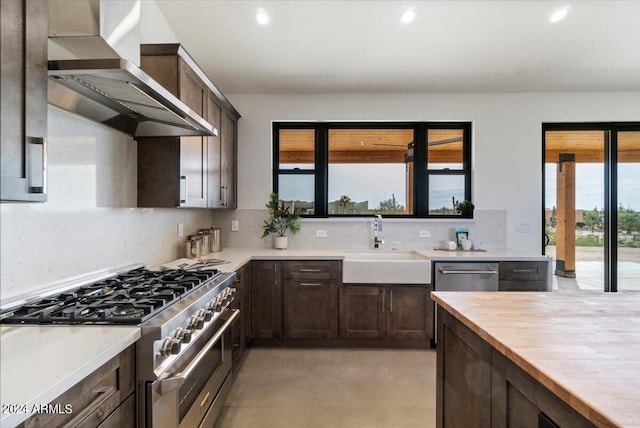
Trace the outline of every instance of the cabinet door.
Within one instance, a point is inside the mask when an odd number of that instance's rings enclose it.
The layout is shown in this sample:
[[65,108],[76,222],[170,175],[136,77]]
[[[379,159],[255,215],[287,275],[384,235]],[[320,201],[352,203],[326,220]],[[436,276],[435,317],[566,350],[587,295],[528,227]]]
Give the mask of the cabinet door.
[[180,201],[184,196],[185,191],[183,180],[179,180],[180,172],[180,139],[176,137],[166,138],[141,138],[137,140],[137,194],[139,207],[176,207],[180,205]]
[[207,137],[208,143],[208,190],[207,188],[208,201],[207,206],[210,208],[222,208],[223,199],[221,169],[221,147],[222,125],[222,108],[217,104],[215,95],[210,90],[208,94],[207,119],[220,133],[216,136]]
[[339,311],[340,338],[369,338],[380,339],[385,337],[385,319],[386,315],[385,302],[385,292],[384,288],[373,286],[350,286],[344,285],[340,287],[339,300],[340,304]]
[[1,72],[0,87],[0,166],[0,201],[13,201],[41,202],[46,201],[46,142],[47,122],[47,57],[48,17],[46,1],[32,0],[1,0],[0,5],[0,66]]
[[221,177],[222,199],[222,206],[225,208],[236,208],[237,204],[236,195],[236,177],[237,119],[227,111],[223,111],[222,117],[221,156]]
[[206,111],[208,100],[208,88],[196,73],[183,59],[178,59],[179,73],[179,98],[189,107],[202,117],[206,117]]
[[491,347],[477,335],[442,309],[438,309],[438,339],[436,397],[436,427],[441,428],[468,427],[489,428],[491,424]]
[[293,279],[284,281],[284,338],[337,338],[338,334],[338,281],[311,279]]
[[242,293],[241,315],[242,323],[243,349],[242,347],[243,352],[251,338],[251,264],[249,263],[241,267],[237,272],[237,279],[239,288],[238,293]]
[[387,289],[388,310],[387,317],[387,338],[396,339],[413,339],[430,340],[432,335],[433,327],[433,303],[430,298],[430,288],[424,287],[414,287],[394,286]]
[[207,137],[180,137],[180,207],[207,207],[207,182],[208,178],[207,169]]
[[283,303],[281,269],[281,262],[277,261],[253,261],[251,269],[251,278],[252,282],[251,291],[252,296],[251,301],[252,309],[251,313],[252,333],[252,338],[257,339],[270,339],[282,337],[282,307]]
[[[540,426],[552,426],[549,422],[560,427],[583,428],[594,427],[594,425],[509,360],[496,350],[492,348],[492,377],[491,381],[492,397],[492,427],[501,428],[515,427],[520,428],[536,428]],[[541,412],[545,415],[547,425],[538,425]]]

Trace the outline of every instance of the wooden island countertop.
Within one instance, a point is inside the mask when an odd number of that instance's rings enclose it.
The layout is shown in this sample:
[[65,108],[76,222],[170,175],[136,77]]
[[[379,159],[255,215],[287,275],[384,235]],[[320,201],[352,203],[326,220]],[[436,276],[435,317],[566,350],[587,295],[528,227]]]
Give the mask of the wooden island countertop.
[[432,292],[432,299],[440,306],[575,410],[597,426],[640,427],[640,293],[629,292],[611,293],[578,292],[574,293],[506,292]]

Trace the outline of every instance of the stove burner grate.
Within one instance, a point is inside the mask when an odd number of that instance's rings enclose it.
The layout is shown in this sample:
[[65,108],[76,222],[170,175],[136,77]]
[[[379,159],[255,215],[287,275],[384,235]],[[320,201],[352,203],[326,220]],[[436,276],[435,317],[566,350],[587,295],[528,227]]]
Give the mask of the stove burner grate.
[[155,314],[207,283],[221,273],[217,270],[197,271],[174,270],[154,271],[140,268],[120,274],[55,296],[24,305],[2,319],[2,323],[30,323],[37,324],[52,323],[73,324],[92,323],[115,324],[120,323],[137,324],[145,321]]

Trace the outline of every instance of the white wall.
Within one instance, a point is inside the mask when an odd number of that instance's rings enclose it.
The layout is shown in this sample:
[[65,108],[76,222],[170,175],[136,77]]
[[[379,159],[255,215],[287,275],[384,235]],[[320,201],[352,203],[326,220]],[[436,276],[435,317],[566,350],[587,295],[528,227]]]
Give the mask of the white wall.
[[[239,208],[248,209],[263,208],[271,189],[271,122],[291,120],[347,120],[356,121],[379,120],[456,120],[473,122],[473,200],[479,210],[507,210],[506,227],[506,247],[540,254],[541,248],[541,182],[542,178],[541,123],[550,122],[640,121],[640,92],[630,93],[443,94],[256,94],[237,94],[227,96],[242,115],[239,125]],[[515,233],[516,219],[529,223],[531,233]]]
[[0,203],[0,298],[4,300],[43,288],[50,282],[102,269],[112,268],[137,262],[153,265],[182,256],[182,239],[177,239],[177,223],[183,222],[185,234],[195,233],[199,228],[209,227],[213,220],[212,211],[191,209],[136,209],[137,187],[137,167],[136,144],[133,139],[119,132],[50,106],[48,110],[48,201],[44,203]]
[[[184,223],[185,235],[214,223],[226,228],[224,233],[231,234],[228,223],[238,214],[251,222],[247,236],[226,236],[226,243],[241,245],[268,245],[259,239],[261,220],[254,210],[262,210],[271,189],[271,120],[470,120],[474,122],[474,200],[479,210],[492,214],[486,218],[488,229],[476,222],[476,229],[496,230],[489,236],[475,235],[496,246],[506,242],[506,247],[539,253],[541,218],[541,122],[559,122],[640,120],[640,93],[614,94],[404,95],[233,95],[228,97],[243,116],[239,123],[239,212],[200,210],[136,208],[136,143],[131,137],[49,106],[49,202],[42,204],[0,203],[0,296],[3,300],[40,289],[54,281],[93,271],[139,262],[151,265],[182,256],[182,240],[176,236],[177,223]],[[389,223],[387,239],[410,243],[416,232]],[[434,245],[453,224],[431,226],[423,221],[408,221],[412,228],[432,229]],[[313,228],[320,227],[339,233],[344,224],[311,223],[305,233],[313,238]],[[353,230],[362,231],[353,242],[356,247],[367,245],[368,227],[357,224]],[[515,234],[515,219],[523,219],[531,224],[530,234]],[[302,241],[302,234],[296,246],[320,245]]]

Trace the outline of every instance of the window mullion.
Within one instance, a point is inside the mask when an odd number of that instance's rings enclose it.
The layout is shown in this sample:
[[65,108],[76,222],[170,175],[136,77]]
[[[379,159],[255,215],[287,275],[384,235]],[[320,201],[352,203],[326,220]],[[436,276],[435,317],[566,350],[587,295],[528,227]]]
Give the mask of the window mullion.
[[423,123],[417,125],[414,130],[414,198],[415,215],[420,216],[426,216],[428,213],[428,184],[427,161],[427,125]]
[[315,183],[316,216],[326,217],[328,212],[328,137],[327,126],[324,124],[317,124],[315,130],[316,143],[315,146],[315,172],[316,170]]

